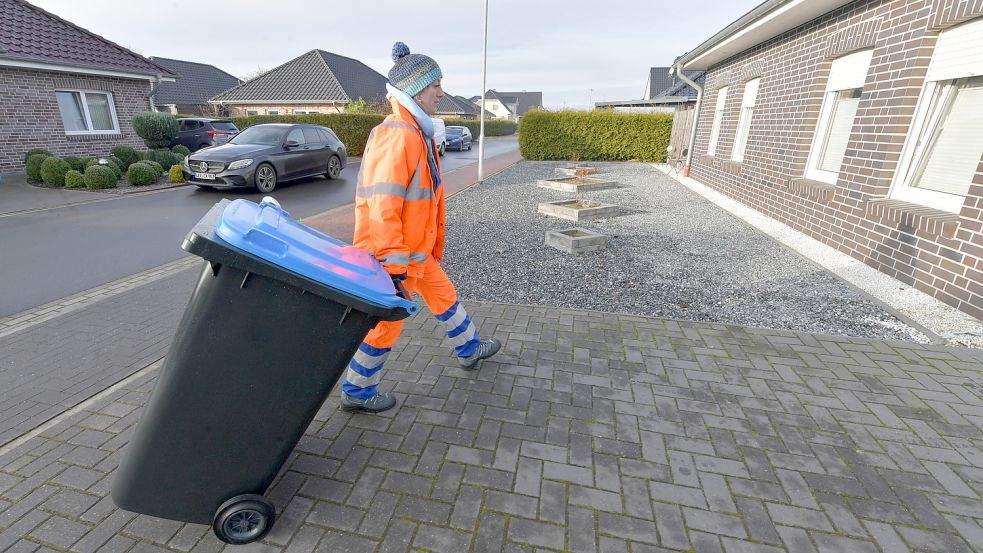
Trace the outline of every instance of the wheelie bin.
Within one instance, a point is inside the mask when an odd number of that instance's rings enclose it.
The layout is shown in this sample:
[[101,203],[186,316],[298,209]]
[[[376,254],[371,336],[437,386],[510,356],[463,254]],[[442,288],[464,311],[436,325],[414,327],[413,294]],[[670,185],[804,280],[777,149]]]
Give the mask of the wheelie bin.
[[263,496],[369,331],[379,320],[399,320],[413,314],[419,307],[394,288],[392,281],[373,256],[294,221],[271,197],[258,204],[244,199],[218,202],[191,230],[181,248],[206,260],[150,399],[126,449],[111,489],[112,499],[121,509],[173,520],[211,525],[216,535],[226,543],[241,544],[258,540],[270,530],[275,516],[273,504]]

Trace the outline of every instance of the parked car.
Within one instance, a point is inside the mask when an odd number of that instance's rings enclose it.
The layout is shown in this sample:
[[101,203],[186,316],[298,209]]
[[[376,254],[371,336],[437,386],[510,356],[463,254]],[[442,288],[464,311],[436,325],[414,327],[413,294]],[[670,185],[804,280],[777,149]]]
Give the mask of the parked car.
[[446,130],[447,148],[459,150],[457,151],[471,150],[472,140],[472,135],[469,129],[463,126],[448,126]]
[[224,144],[239,133],[239,129],[230,121],[225,119],[199,118],[178,118],[179,128],[179,135],[169,144],[170,149],[179,144],[183,145],[193,152],[202,148]]
[[205,189],[217,188],[254,187],[264,193],[272,192],[279,182],[324,174],[328,179],[336,179],[347,162],[346,147],[329,127],[313,125],[287,124],[259,124],[245,129],[225,144],[197,151],[186,157],[182,167],[186,181]]
[[447,144],[445,125],[444,119],[436,118],[432,118],[434,125],[434,141],[437,146],[438,154],[442,156],[446,150]]

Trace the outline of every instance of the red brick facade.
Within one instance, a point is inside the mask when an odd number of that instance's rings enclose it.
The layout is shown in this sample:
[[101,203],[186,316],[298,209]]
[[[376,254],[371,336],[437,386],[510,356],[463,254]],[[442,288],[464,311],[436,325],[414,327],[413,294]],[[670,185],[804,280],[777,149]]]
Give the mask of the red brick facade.
[[[855,2],[763,43],[708,70],[690,176],[889,275],[983,320],[983,159],[959,215],[892,200],[888,195],[914,115],[939,31],[983,15],[983,0],[883,0]],[[803,179],[832,60],[848,52],[873,47],[873,56],[839,176],[835,186]],[[742,164],[730,160],[742,99],[743,83],[754,77],[762,78]],[[715,156],[706,156],[718,89],[730,85]]]
[[[150,110],[149,94],[150,86],[149,81],[5,67],[0,67],[0,174],[24,172],[24,156],[31,148],[44,148],[59,156],[107,155],[112,147],[122,144],[144,149],[143,142],[133,131],[132,118],[135,113]],[[121,134],[74,136],[66,135],[55,95],[56,89],[76,89],[108,91],[112,94]]]

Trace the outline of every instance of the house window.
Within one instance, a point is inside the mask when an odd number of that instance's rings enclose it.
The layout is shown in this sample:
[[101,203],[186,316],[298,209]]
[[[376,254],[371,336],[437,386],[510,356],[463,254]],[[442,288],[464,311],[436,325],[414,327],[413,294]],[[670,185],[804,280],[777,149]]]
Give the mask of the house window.
[[57,101],[66,133],[70,135],[119,133],[119,126],[115,111],[112,94],[108,92],[73,90],[61,90],[55,92]]
[[245,114],[247,115],[245,116],[256,116],[258,115],[258,111],[254,110],[246,110]]
[[267,115],[279,115],[279,111],[277,110],[267,110]]
[[739,162],[743,161],[744,153],[749,135],[753,110],[755,106],[760,82],[760,78],[756,78],[748,81],[745,85],[741,108],[735,139],[735,143],[732,154],[732,159]]
[[712,156],[715,155],[726,102],[728,87],[719,88],[711,131],[709,146],[707,153]]
[[983,35],[983,19],[978,19],[944,31],[939,38],[926,77],[926,82],[919,100],[914,123],[908,137],[892,190],[891,197],[946,211],[959,212],[964,202],[983,152],[983,82]]
[[831,66],[819,119],[806,170],[806,178],[832,184],[836,183],[845,154],[872,57],[872,49],[852,53],[834,60]]
[[320,112],[318,110],[296,109],[294,111],[293,109],[293,114],[297,115],[310,114],[316,114]]

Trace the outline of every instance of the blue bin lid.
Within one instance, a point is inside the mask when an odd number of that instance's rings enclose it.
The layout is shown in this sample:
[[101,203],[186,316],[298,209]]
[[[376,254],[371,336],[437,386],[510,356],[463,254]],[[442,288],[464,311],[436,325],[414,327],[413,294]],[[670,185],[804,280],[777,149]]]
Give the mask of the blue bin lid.
[[233,247],[260,258],[270,263],[352,296],[385,308],[404,308],[410,315],[418,310],[418,305],[399,296],[388,274],[374,257],[363,251],[294,220],[272,197],[265,197],[259,204],[243,199],[235,199],[224,210],[217,221],[215,232],[219,238]]

